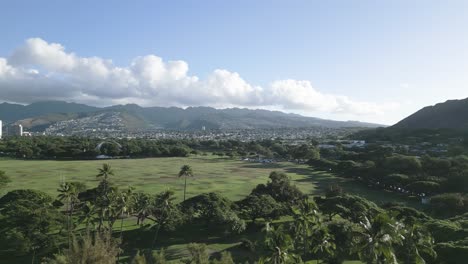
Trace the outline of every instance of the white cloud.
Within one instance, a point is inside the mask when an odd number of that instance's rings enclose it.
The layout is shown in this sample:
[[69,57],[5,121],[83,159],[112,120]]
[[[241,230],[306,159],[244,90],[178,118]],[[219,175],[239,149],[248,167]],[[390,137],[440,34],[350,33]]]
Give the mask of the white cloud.
[[202,80],[195,76],[188,75],[189,67],[185,61],[166,61],[155,55],[137,57],[127,67],[117,67],[112,61],[96,57],[80,57],[72,53],[68,53],[62,45],[55,43],[49,43],[39,38],[30,38],[7,58],[0,58],[0,100],[24,103],[49,99],[58,99],[94,104],[137,103],[142,105],[177,106],[252,107],[285,110],[311,113],[316,111],[331,113],[343,113],[357,115],[377,115],[386,110],[394,108],[395,104],[379,104],[355,101],[346,96],[323,93],[313,88],[310,81],[286,80],[279,80],[263,87],[248,83],[238,73],[216,68],[207,78]]

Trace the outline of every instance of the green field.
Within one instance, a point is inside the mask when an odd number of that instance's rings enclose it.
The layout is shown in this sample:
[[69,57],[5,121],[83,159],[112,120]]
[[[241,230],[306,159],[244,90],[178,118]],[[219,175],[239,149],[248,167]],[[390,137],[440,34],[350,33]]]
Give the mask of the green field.
[[[180,201],[183,195],[183,180],[177,177],[180,167],[185,164],[192,166],[195,177],[188,179],[188,197],[194,196],[206,192],[218,191],[232,200],[239,200],[246,196],[258,184],[267,182],[269,173],[274,170],[285,172],[302,191],[310,195],[320,195],[332,183],[339,183],[347,192],[360,195],[379,204],[391,201],[401,202],[413,206],[418,206],[418,203],[398,194],[372,189],[350,180],[337,177],[330,173],[316,170],[306,165],[302,165],[286,162],[271,164],[254,163],[214,156],[194,156],[186,158],[161,158],[77,161],[24,160],[0,159],[0,170],[4,171],[13,180],[8,186],[7,190],[30,188],[44,191],[53,196],[57,195],[57,189],[62,179],[69,181],[77,181],[86,182],[88,189],[99,184],[96,178],[97,170],[104,162],[111,164],[115,173],[111,178],[113,182],[121,188],[132,186],[138,191],[157,193],[166,189],[173,189]],[[208,247],[209,252],[214,253],[225,250],[229,250],[236,256],[244,257],[245,251],[236,254],[239,240],[246,235],[224,237],[216,230],[209,230],[204,227],[190,226],[181,228],[174,232],[167,233],[162,232],[158,247],[167,249],[169,259],[177,259],[187,255],[186,245],[191,242],[205,243]],[[124,261],[134,254],[133,249],[147,247],[153,233],[143,233],[139,231],[134,219],[126,219],[124,226],[126,241],[133,241],[125,247]],[[260,233],[255,232],[246,236],[253,239]]]
[[0,167],[12,180],[7,190],[31,188],[41,190],[55,196],[61,180],[86,182],[88,188],[98,185],[97,170],[103,163],[110,163],[115,173],[111,180],[121,188],[132,186],[137,190],[152,193],[157,193],[169,188],[175,191],[178,198],[182,199],[183,185],[183,180],[177,177],[180,167],[185,164],[192,166],[195,176],[187,180],[187,198],[206,192],[219,192],[233,200],[239,200],[246,196],[258,184],[267,182],[269,173],[274,170],[285,172],[302,191],[310,195],[321,195],[330,183],[338,183],[348,192],[358,194],[379,204],[390,201],[396,201],[406,203],[415,207],[418,203],[398,194],[375,190],[349,180],[336,177],[329,173],[315,170],[309,166],[285,162],[270,164],[253,163],[234,159],[221,158],[216,156],[194,156],[186,158],[159,158],[79,161],[25,160],[0,159]]

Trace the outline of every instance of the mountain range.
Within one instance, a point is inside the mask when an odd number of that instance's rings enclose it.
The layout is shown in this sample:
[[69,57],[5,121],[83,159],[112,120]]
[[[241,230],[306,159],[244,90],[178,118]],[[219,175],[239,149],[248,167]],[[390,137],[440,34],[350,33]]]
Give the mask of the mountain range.
[[255,110],[239,108],[217,109],[209,107],[189,107],[185,109],[174,107],[142,107],[134,104],[118,105],[101,108],[81,104],[58,101],[47,101],[25,105],[6,103],[0,104],[0,119],[7,123],[18,123],[32,131],[42,131],[54,124],[62,125],[81,124],[88,122],[97,122],[89,125],[99,125],[103,118],[112,118],[127,130],[134,130],[141,129],[145,130],[158,129],[189,130],[205,128],[210,129],[249,129],[291,127],[326,127],[330,128],[353,127],[378,127],[382,125],[353,121],[337,121],[303,116],[296,114],[289,114],[277,111],[261,110]]
[[464,130],[464,131],[468,130],[468,98],[460,100],[451,100],[431,106],[427,106],[407,117],[391,127],[391,129],[404,129],[408,130],[423,129],[441,129]]

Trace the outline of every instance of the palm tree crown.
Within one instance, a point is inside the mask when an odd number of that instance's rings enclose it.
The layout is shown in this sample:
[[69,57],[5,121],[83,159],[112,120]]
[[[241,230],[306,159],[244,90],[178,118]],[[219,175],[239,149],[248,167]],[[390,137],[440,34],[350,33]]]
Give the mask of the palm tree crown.
[[107,180],[109,176],[110,175],[114,175],[114,173],[110,165],[106,163],[104,164],[103,164],[102,168],[100,168],[98,169],[99,173],[98,173],[97,177],[101,177],[105,180]]
[[183,165],[180,170],[179,175],[179,177],[191,177],[195,176],[193,174],[192,168],[188,165]]

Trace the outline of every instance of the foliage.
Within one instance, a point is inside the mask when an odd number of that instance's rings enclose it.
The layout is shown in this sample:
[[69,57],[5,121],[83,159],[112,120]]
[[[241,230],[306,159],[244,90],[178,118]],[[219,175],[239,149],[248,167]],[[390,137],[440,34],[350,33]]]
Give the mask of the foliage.
[[308,251],[311,246],[311,237],[315,231],[314,229],[318,224],[320,217],[317,206],[314,201],[310,201],[305,197],[298,205],[291,207],[291,211],[293,216],[294,221],[292,225],[293,232],[296,238],[296,248],[303,248],[303,254],[306,255]]
[[399,252],[403,261],[403,263],[410,264],[414,263],[419,264],[425,264],[427,259],[432,261],[436,258],[437,254],[434,248],[434,240],[430,233],[421,225],[417,222],[412,222],[407,223],[404,231],[404,238],[403,243],[401,247],[397,252]]
[[186,196],[186,191],[187,181],[187,177],[192,177],[194,176],[192,168],[188,165],[183,165],[180,170],[178,177],[184,177],[184,195],[183,199],[185,202]]
[[164,249],[158,251],[153,253],[149,251],[141,252],[142,251],[137,251],[136,255],[132,258],[131,264],[166,264],[167,262]]
[[359,228],[357,224],[345,219],[335,219],[326,223],[327,230],[331,237],[331,241],[335,246],[333,253],[324,257],[327,263],[335,264],[342,263],[351,255],[351,251],[354,246],[353,242],[354,236],[357,232]]
[[433,213],[439,216],[452,216],[468,212],[468,197],[466,194],[456,193],[445,193],[447,194],[442,194],[431,197],[431,201],[430,203],[431,209]]
[[363,219],[359,224],[361,228],[357,233],[355,239],[355,243],[356,247],[354,249],[362,261],[369,263],[397,263],[397,260],[395,252],[395,248],[403,243],[404,237],[403,235],[404,229],[402,224],[394,219],[386,213],[381,213],[372,218],[363,217]]
[[187,247],[188,250],[190,254],[191,258],[190,264],[209,264],[209,256],[207,252],[206,245],[204,244],[190,243]]
[[234,203],[225,197],[217,193],[206,193],[191,198],[181,203],[182,209],[185,214],[189,216],[191,220],[201,220],[208,224],[216,224],[225,226],[226,230],[239,233],[245,230],[245,222],[237,216],[234,209],[236,207]]
[[265,230],[266,232],[265,237],[264,244],[267,254],[264,258],[265,263],[283,264],[294,263],[298,263],[301,259],[294,252],[294,244],[292,239],[290,235],[285,232],[284,227],[280,225],[279,227],[275,228],[267,223]]
[[0,221],[0,236],[3,240],[4,246],[15,250],[15,254],[22,255],[29,253],[37,254],[35,253],[43,254],[47,253],[54,249],[56,240],[61,238],[58,234],[52,232],[63,224],[63,218],[57,209],[53,207],[51,203],[54,199],[43,192],[31,190],[17,190],[8,193],[0,199],[0,210],[1,214]]
[[292,185],[290,180],[286,174],[275,171],[271,172],[269,177],[270,181],[266,185],[262,184],[258,185],[253,189],[251,194],[258,195],[265,194],[269,195],[274,198],[277,202],[284,203],[293,204],[304,197],[304,195],[296,186]]
[[4,188],[7,184],[11,182],[11,179],[6,175],[4,171],[0,171],[0,190]]
[[235,263],[230,253],[226,251],[224,251],[220,253],[222,254],[221,255],[219,260],[216,259],[211,263],[216,264],[235,264]]
[[363,217],[367,216],[371,217],[380,212],[381,210],[376,204],[365,199],[361,197],[354,195],[345,194],[345,195],[340,196],[321,198],[323,197],[316,197],[315,200],[319,208],[323,213],[328,215],[330,222],[335,215],[339,215],[344,218],[355,222],[359,222]]
[[253,222],[258,218],[262,218],[267,219],[276,218],[278,214],[278,210],[280,209],[280,205],[269,195],[258,195],[252,194],[237,203],[239,206],[241,211],[241,215],[242,215],[249,219]]
[[93,235],[87,233],[84,237],[80,238],[74,237],[71,248],[67,250],[62,254],[55,255],[53,259],[47,260],[46,263],[51,264],[80,264],[89,263],[112,264],[117,263],[117,256],[121,250],[118,246],[118,242],[113,239],[109,233],[96,233]]

